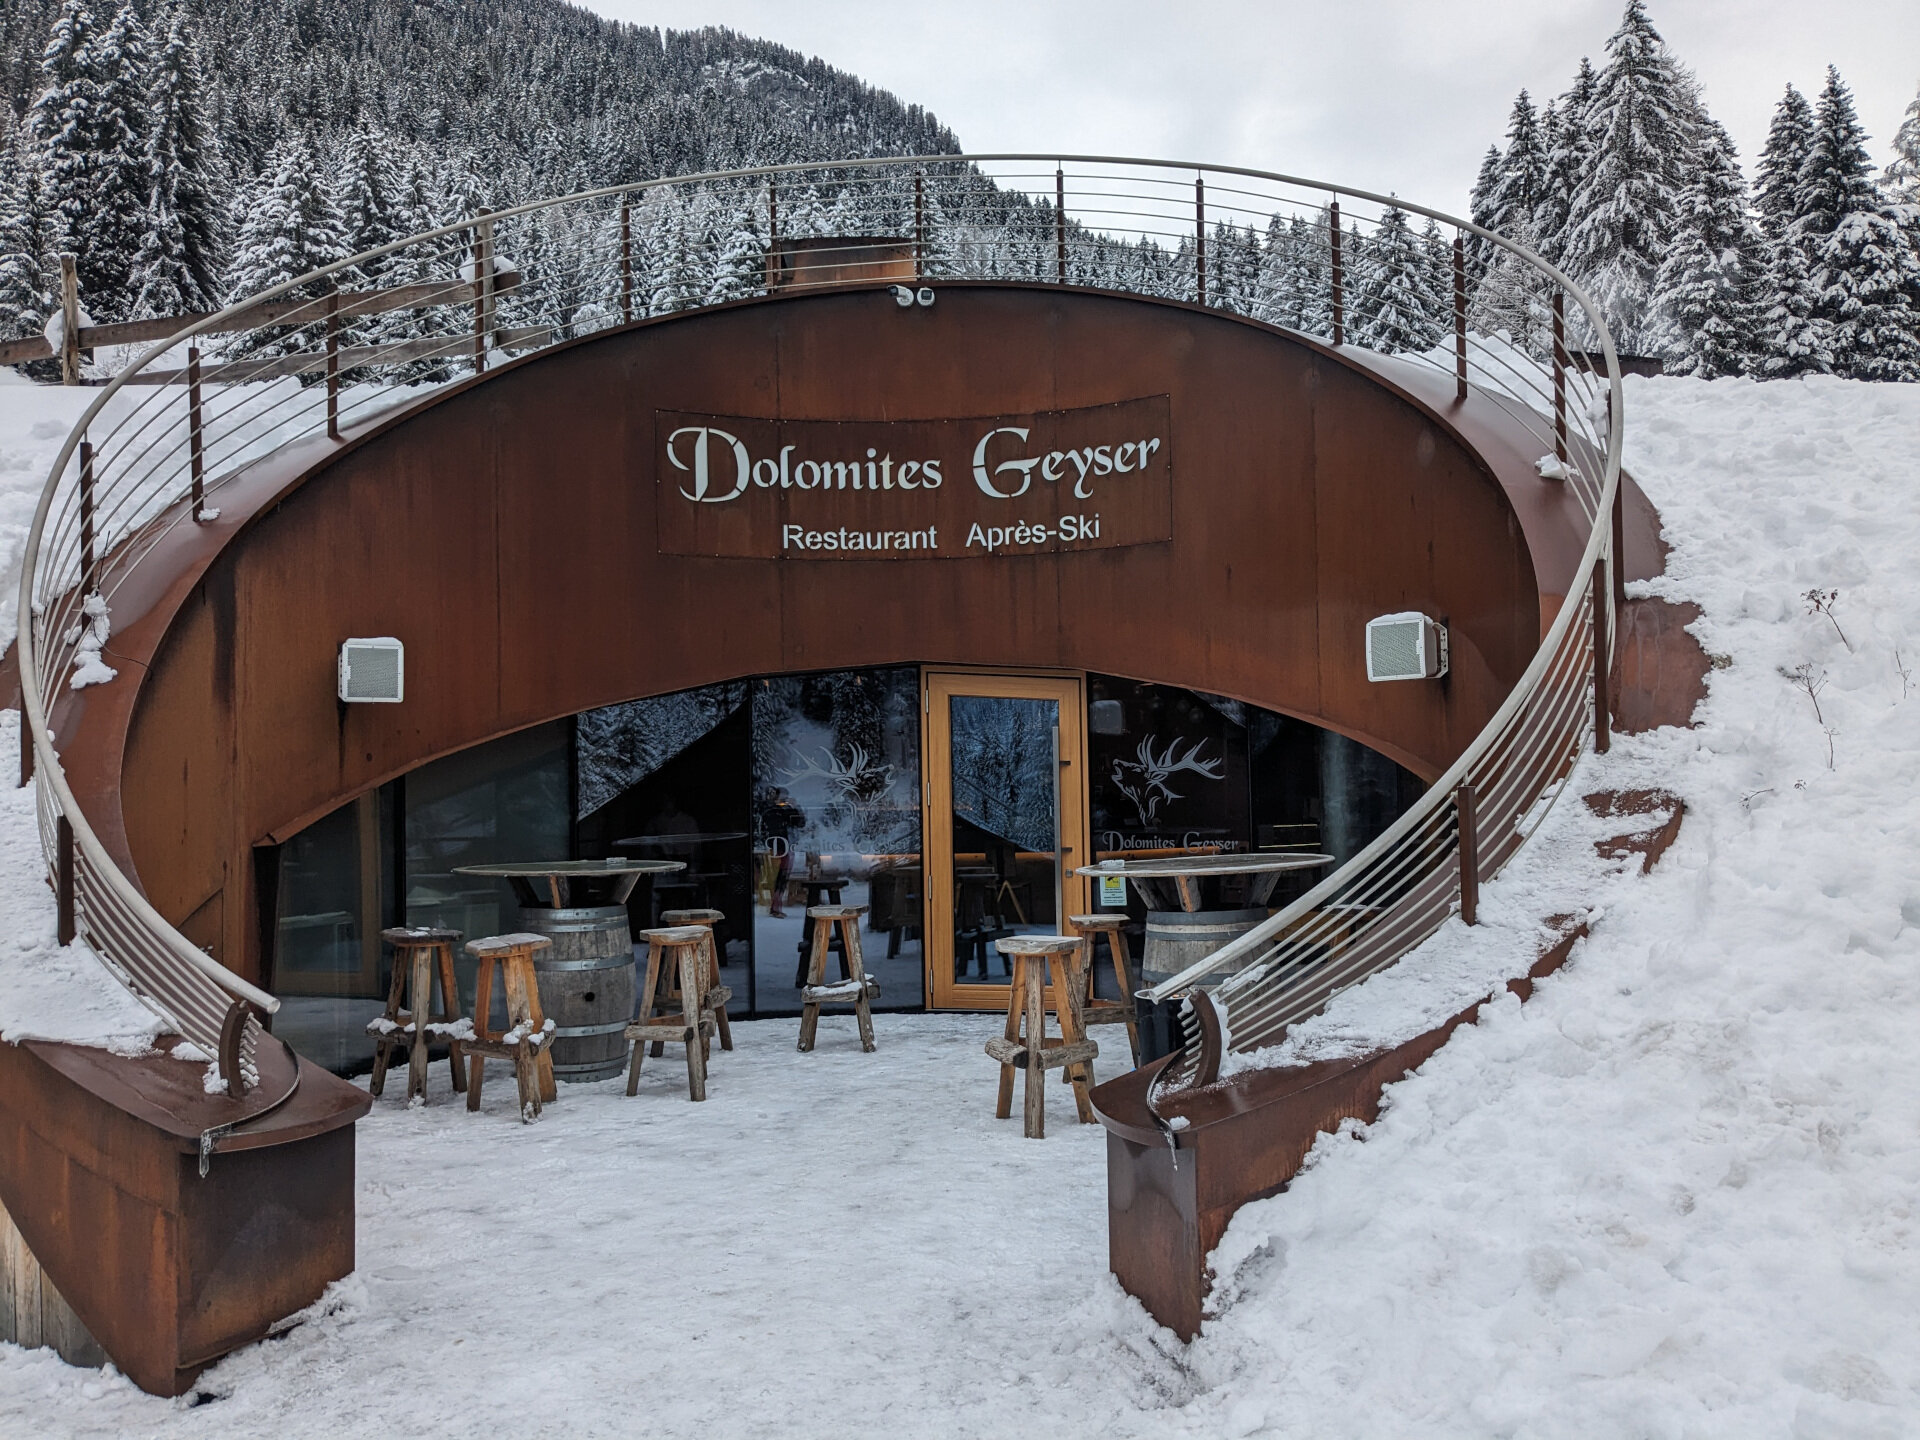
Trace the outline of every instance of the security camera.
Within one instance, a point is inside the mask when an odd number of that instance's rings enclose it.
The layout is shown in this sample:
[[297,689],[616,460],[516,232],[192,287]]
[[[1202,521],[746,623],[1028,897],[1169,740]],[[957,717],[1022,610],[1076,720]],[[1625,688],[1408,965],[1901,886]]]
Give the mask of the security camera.
[[921,287],[917,293],[917,303],[923,307],[929,307],[933,305],[935,300],[935,291],[929,287]]
[[890,287],[890,292],[900,307],[904,308],[911,307],[915,302],[915,296],[913,290],[903,285],[896,284]]

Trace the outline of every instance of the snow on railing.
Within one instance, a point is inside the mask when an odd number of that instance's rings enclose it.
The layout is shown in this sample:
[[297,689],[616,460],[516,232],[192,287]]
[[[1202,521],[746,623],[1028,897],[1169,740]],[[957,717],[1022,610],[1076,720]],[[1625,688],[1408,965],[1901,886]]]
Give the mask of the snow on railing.
[[[1610,647],[1609,511],[1617,491],[1620,408],[1614,349],[1588,297],[1538,257],[1465,221],[1381,195],[1250,169],[1106,157],[999,154],[797,164],[648,181],[483,213],[289,279],[170,334],[113,374],[63,444],[38,504],[21,572],[18,647],[30,768],[40,787],[43,845],[62,897],[62,937],[83,936],[120,981],[195,1045],[220,1056],[235,1096],[253,1081],[261,1021],[279,1002],[207,956],[166,921],[108,855],[67,785],[49,718],[70,686],[115,682],[99,659],[116,595],[154,549],[181,529],[218,519],[220,495],[263,457],[297,446],[320,458],[394,409],[533,353],[657,315],[851,284],[893,285],[903,305],[945,280],[995,280],[1083,286],[1195,303],[1428,367],[1505,413],[1540,446],[1542,472],[1564,483],[1594,527],[1577,582],[1520,685],[1439,785],[1364,852],[1220,958],[1245,966],[1222,991],[1237,1049],[1265,1043],[1336,990],[1397,959],[1439,924],[1477,874],[1492,875],[1519,844],[1515,826],[1563,774],[1593,722],[1581,678]],[[1479,278],[1499,261],[1498,307],[1479,303]],[[1573,344],[1605,353],[1606,374],[1572,363]],[[1477,818],[1479,841],[1463,871],[1460,837]],[[1189,973],[1156,988],[1163,999],[1203,977]]]

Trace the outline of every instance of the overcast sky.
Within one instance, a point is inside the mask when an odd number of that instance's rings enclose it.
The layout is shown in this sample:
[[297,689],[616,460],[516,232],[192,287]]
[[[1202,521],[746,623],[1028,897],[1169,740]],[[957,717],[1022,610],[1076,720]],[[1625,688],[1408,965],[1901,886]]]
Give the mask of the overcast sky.
[[[1442,209],[1461,209],[1485,148],[1503,132],[1513,95],[1524,85],[1540,100],[1564,90],[1583,53],[1599,63],[1622,9],[1621,0],[1156,0],[971,0],[967,4],[878,3],[874,0],[585,0],[605,15],[678,30],[718,24],[820,57],[935,113],[969,149],[1095,152],[1242,164],[1387,191]],[[1650,0],[1650,15],[1676,54],[1700,76],[1710,111],[1732,131],[1749,171],[1775,103],[1789,80],[1812,98],[1833,62],[1854,91],[1877,165],[1920,82],[1920,0]]]

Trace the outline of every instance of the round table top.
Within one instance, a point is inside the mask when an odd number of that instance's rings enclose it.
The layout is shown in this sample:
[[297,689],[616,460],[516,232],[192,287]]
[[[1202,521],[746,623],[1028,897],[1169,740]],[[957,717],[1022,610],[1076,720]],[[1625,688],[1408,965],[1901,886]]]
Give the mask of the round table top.
[[633,859],[623,857],[607,857],[596,860],[497,863],[456,866],[453,873],[481,876],[533,878],[559,875],[564,877],[667,873],[686,869],[684,861]]
[[1075,874],[1086,876],[1111,876],[1150,878],[1200,877],[1219,874],[1262,874],[1318,867],[1333,863],[1334,857],[1323,854],[1286,853],[1233,853],[1101,862],[1076,868]]

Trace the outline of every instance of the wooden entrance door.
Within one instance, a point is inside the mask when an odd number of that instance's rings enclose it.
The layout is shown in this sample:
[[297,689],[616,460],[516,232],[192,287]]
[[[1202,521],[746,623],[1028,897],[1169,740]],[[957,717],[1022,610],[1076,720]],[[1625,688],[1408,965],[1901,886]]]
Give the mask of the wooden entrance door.
[[1064,917],[1087,909],[1086,881],[1072,872],[1088,860],[1083,681],[1069,676],[928,671],[923,674],[926,948],[931,1004],[937,1008],[1002,1009],[1007,1005],[1007,969],[993,942],[1006,935],[1064,933]]

